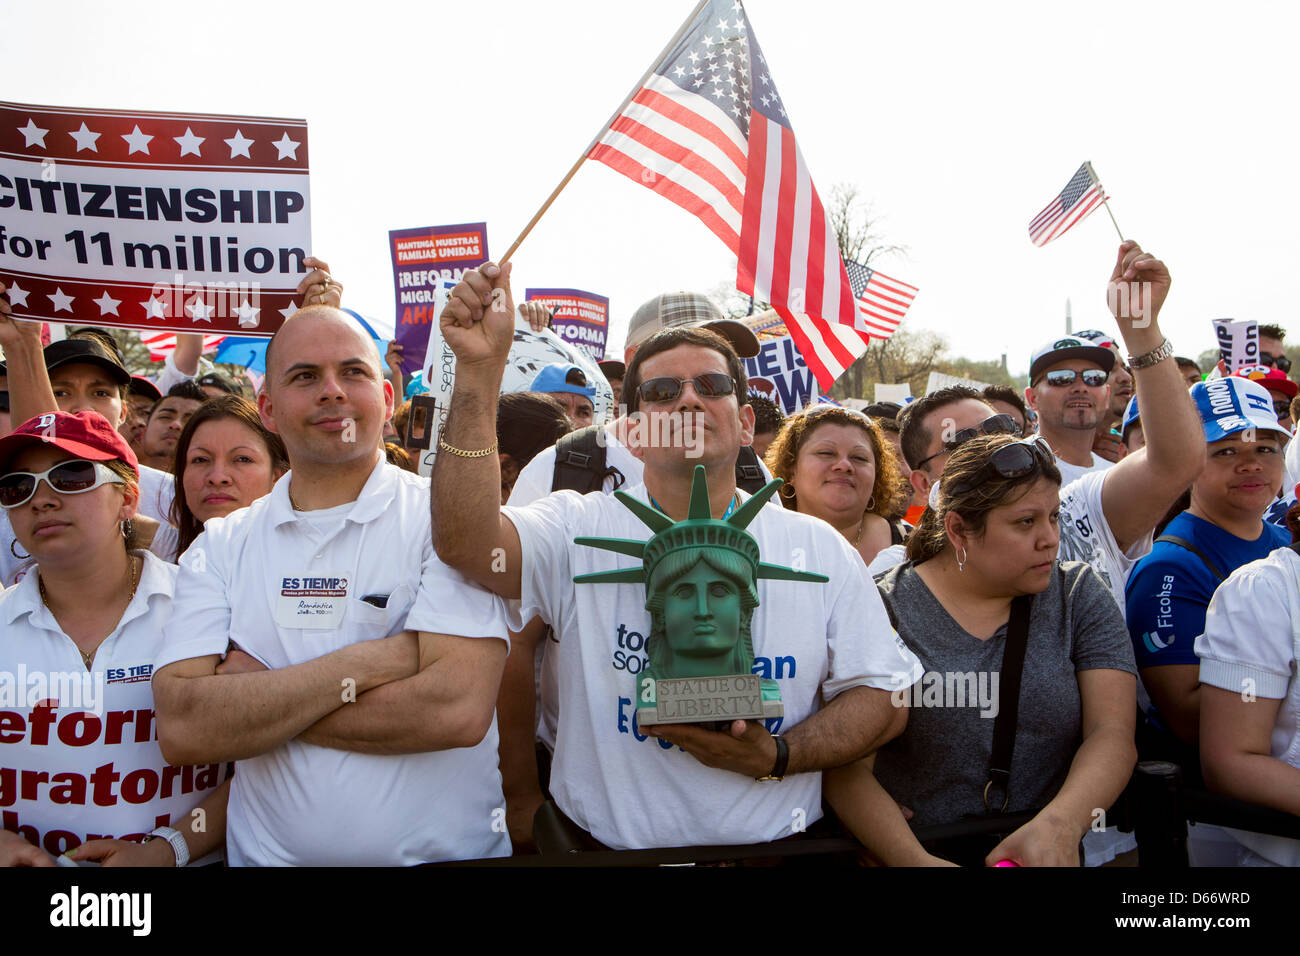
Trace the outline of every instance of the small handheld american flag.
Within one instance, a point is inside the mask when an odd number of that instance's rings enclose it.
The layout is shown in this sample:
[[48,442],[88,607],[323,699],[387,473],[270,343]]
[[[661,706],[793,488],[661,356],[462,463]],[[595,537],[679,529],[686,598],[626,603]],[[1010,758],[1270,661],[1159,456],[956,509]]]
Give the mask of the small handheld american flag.
[[1029,235],[1034,244],[1040,247],[1060,236],[1089,215],[1108,198],[1089,162],[1084,162],[1062,191],[1029,223]]

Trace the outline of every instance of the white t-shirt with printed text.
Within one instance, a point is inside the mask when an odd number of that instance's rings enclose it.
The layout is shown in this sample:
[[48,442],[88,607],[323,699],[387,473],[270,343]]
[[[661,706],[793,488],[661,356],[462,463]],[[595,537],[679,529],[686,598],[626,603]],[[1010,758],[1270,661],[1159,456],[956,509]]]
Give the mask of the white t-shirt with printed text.
[[[561,810],[598,840],[614,848],[750,843],[783,838],[821,815],[821,773],[794,774],[779,784],[763,783],[729,771],[708,768],[687,753],[641,733],[634,717],[639,677],[647,662],[643,645],[652,625],[642,584],[574,584],[574,575],[636,565],[636,560],[572,543],[577,535],[647,540],[650,530],[613,496],[561,491],[524,508],[503,509],[520,534],[523,562],[521,600],[512,604],[515,628],[536,614],[555,628],[560,715],[550,789]],[[766,506],[749,526],[766,561],[828,574],[830,583],[758,581],[759,606],[753,616],[754,672],[778,682],[786,716],[767,725],[774,732],[799,724],[841,692],[859,686],[890,690],[909,685],[919,677],[919,662],[897,637],[859,556],[831,526],[814,518]],[[649,500],[643,484],[627,490],[641,501]]]

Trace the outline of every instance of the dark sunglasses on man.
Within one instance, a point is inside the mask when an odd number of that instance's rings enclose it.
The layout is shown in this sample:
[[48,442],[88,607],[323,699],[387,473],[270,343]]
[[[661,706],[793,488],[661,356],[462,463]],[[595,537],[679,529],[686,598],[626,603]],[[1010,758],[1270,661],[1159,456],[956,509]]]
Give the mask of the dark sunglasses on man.
[[729,374],[714,372],[699,375],[689,379],[670,377],[658,377],[646,380],[638,386],[637,391],[641,400],[650,403],[663,403],[676,400],[682,393],[686,381],[692,382],[695,392],[702,397],[719,397],[733,394],[735,390],[735,382]]
[[1292,366],[1291,360],[1286,355],[1276,356],[1261,351],[1259,355],[1259,363],[1268,367],[1275,367],[1284,373],[1289,373]]
[[921,460],[914,468],[921,469],[929,460],[954,450],[962,444],[974,438],[984,435],[1007,434],[1019,437],[1021,433],[1021,428],[1010,414],[998,414],[982,421],[979,425],[959,430],[949,439],[944,442],[941,450]]
[[1100,387],[1106,384],[1110,373],[1104,370],[1096,368],[1090,368],[1079,371],[1072,369],[1055,369],[1044,374],[1040,379],[1055,387],[1066,387],[1072,385],[1080,376],[1085,384],[1091,387]]
[[1047,442],[1041,436],[1032,436],[997,448],[977,474],[964,481],[954,483],[948,491],[950,495],[964,494],[978,487],[996,475],[1009,480],[1025,477],[1040,472],[1044,463],[1054,463],[1055,456]]

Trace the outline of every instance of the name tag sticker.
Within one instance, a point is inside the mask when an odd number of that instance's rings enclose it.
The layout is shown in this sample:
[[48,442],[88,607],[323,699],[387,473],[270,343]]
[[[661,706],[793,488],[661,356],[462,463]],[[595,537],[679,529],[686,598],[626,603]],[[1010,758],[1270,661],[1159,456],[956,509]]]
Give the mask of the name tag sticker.
[[348,578],[341,576],[319,577],[285,577],[280,580],[279,594],[276,600],[276,624],[281,627],[303,629],[337,629],[342,625],[347,606]]

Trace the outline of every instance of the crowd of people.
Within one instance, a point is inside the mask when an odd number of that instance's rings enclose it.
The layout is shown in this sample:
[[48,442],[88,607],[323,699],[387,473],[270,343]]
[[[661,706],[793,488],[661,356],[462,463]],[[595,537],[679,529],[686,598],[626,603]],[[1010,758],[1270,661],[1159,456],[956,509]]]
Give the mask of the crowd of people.
[[[524,392],[500,393],[517,321],[545,327],[539,306],[514,307],[508,264],[467,271],[439,319],[457,363],[449,414],[440,431],[423,421],[396,345],[386,352],[341,307],[342,287],[315,258],[299,289],[304,304],[272,337],[257,394],[200,362],[201,336],[182,336],[158,377],[132,376],[111,334],[87,328],[42,347],[39,325],[12,319],[0,287],[0,506],[0,865],[399,865],[555,852],[778,843],[834,832],[858,838],[862,861],[891,865],[1098,865],[1133,850],[1132,837],[1104,824],[1140,758],[1175,760],[1189,783],[1300,817],[1300,554],[1291,435],[1296,393],[1279,326],[1261,326],[1261,366],[1224,374],[1176,357],[1158,322],[1171,277],[1161,261],[1126,241],[1109,278],[1117,332],[1057,336],[1031,353],[1027,388],[950,386],[901,404],[815,404],[791,414],[750,391],[742,360],[760,350],[753,332],[697,293],[664,293],[636,310],[622,359],[600,363],[620,407],[607,421],[596,420],[596,385],[579,364],[546,365]],[[656,658],[737,641],[780,716],[697,723],[640,723]],[[1299,865],[1300,842],[1198,826],[1193,862]],[[1002,818],[1019,823],[924,841],[926,827]],[[417,473],[426,451],[437,452],[432,477]]]

